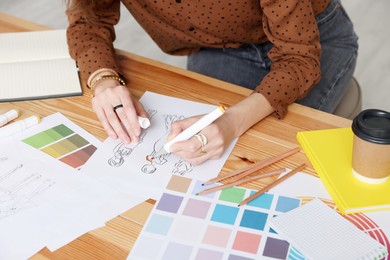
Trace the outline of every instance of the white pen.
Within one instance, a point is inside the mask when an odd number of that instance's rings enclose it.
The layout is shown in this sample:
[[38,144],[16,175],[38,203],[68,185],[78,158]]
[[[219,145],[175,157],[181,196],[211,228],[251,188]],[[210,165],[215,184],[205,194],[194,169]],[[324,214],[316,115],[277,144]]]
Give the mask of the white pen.
[[21,132],[28,128],[38,124],[40,122],[40,118],[39,117],[34,115],[22,120],[20,120],[0,128],[0,140],[4,138]]
[[0,115],[0,127],[6,124],[19,116],[19,111],[14,109],[12,109],[5,113]]
[[226,110],[224,106],[220,106],[214,110],[201,118],[189,127],[184,130],[184,131],[180,133],[171,140],[166,143],[154,156],[156,158],[168,153],[170,153],[170,146],[177,142],[186,140],[198,133],[209,125],[222,115]]

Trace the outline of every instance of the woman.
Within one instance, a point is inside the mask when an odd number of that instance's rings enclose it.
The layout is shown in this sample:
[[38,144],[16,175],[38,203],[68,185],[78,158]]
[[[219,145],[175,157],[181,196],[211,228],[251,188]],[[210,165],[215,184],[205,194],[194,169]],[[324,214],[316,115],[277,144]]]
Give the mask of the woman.
[[[270,114],[280,119],[285,116],[288,105],[295,102],[332,113],[346,90],[346,86],[354,72],[357,55],[357,37],[353,30],[353,25],[338,0],[254,0],[244,1],[234,0],[218,1],[202,0],[196,1],[180,0],[155,1],[151,0],[74,0],[68,3],[68,43],[72,57],[77,61],[82,79],[86,81],[93,93],[92,106],[108,135],[114,138],[118,137],[124,142],[138,141],[140,132],[137,116],[148,116],[142,106],[130,93],[121,77],[121,71],[115,60],[112,42],[115,38],[114,25],[118,22],[120,1],[164,52],[174,55],[188,55],[187,69],[255,90],[252,94],[228,109],[226,113],[200,133],[206,137],[204,144],[195,138],[177,143],[171,147],[172,151],[189,162],[195,164],[220,157],[231,140],[241,135],[252,126]],[[170,137],[174,136],[194,122],[198,118],[190,118],[173,123]]]

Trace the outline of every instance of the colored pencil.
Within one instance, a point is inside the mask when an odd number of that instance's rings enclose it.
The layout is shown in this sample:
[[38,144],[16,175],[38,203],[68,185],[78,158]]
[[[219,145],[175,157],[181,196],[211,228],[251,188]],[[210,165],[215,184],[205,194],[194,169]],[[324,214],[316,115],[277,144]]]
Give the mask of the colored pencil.
[[202,185],[207,185],[224,180],[231,177],[235,176],[244,172],[245,176],[238,176],[229,181],[229,183],[232,182],[236,181],[254,172],[272,164],[289,156],[298,152],[299,152],[300,148],[298,147],[269,159],[264,160],[260,162],[250,165],[241,169],[235,170],[231,173],[213,178],[203,183]]
[[300,171],[306,167],[306,164],[303,164],[299,166],[292,170],[288,173],[282,177],[278,179],[272,183],[261,189],[255,193],[245,199],[241,202],[240,202],[238,206],[240,206],[244,205],[263,194],[264,193],[278,184],[282,182],[296,173]]
[[248,177],[244,177],[244,178],[232,183],[225,184],[207,189],[203,190],[196,194],[197,195],[203,195],[221,190],[234,186],[236,186],[252,181],[259,179],[264,178],[278,174],[279,174],[285,171],[287,169],[283,168],[281,169],[275,170],[263,173],[258,174],[253,176]]

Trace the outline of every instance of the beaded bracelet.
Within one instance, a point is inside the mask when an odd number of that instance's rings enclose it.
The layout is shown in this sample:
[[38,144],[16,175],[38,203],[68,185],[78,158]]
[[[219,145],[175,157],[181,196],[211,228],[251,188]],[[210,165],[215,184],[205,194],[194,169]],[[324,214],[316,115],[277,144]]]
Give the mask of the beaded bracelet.
[[87,84],[88,88],[91,84],[91,83],[96,76],[101,73],[111,73],[109,74],[114,75],[119,77],[118,71],[117,73],[115,70],[108,68],[101,68],[97,70],[92,73],[89,77],[87,81]]
[[126,84],[124,80],[118,76],[108,75],[102,75],[93,80],[90,86],[92,94],[93,97],[94,95],[94,88],[97,82],[104,80],[113,79],[113,80],[117,80],[120,84],[120,85],[125,86]]

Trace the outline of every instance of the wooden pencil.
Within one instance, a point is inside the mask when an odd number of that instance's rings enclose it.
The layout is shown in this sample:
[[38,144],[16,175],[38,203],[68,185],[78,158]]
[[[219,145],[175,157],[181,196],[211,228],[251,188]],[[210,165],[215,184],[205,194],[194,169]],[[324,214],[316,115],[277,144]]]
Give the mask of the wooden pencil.
[[234,186],[236,186],[252,181],[259,179],[264,178],[278,174],[279,174],[285,171],[287,169],[283,168],[281,169],[275,170],[258,174],[254,176],[246,177],[237,181],[233,183],[225,184],[207,189],[203,190],[196,194],[197,195],[203,195],[221,190]]
[[282,182],[296,173],[300,171],[306,167],[306,164],[302,164],[289,172],[289,173],[278,179],[272,183],[261,189],[255,193],[245,199],[241,202],[240,202],[238,206],[240,206],[244,205],[263,194],[264,193],[278,184]]
[[[245,177],[246,176],[254,172],[272,164],[287,157],[296,153],[301,149],[297,147],[274,157],[262,161],[237,170],[231,172],[231,173],[216,177],[209,180],[203,183],[202,185],[207,185],[224,180],[228,178],[232,177],[244,172],[246,173]],[[240,176],[229,181],[229,183],[233,181],[235,181],[244,177],[245,176]]]

